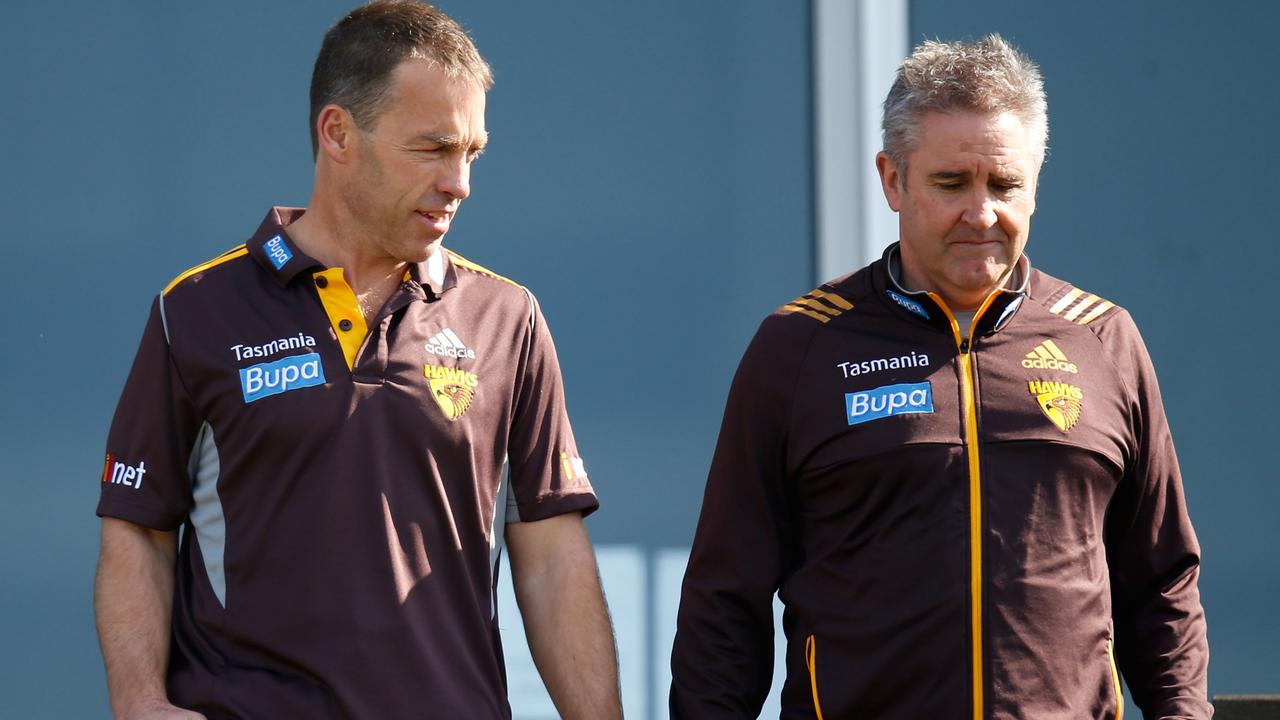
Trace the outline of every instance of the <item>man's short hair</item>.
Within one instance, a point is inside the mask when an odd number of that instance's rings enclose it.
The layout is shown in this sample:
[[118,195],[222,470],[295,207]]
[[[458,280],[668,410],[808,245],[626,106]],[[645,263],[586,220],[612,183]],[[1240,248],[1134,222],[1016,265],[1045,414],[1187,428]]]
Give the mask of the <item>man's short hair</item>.
[[991,113],[1011,112],[1025,123],[1039,142],[1041,161],[1047,146],[1047,106],[1041,74],[1029,57],[995,33],[974,42],[950,42],[926,41],[916,47],[899,69],[895,80],[884,103],[882,124],[884,150],[902,171],[906,171],[906,159],[918,140],[920,120],[927,111],[949,112],[960,111]]
[[423,59],[437,66],[451,79],[468,81],[487,91],[493,84],[492,70],[479,53],[472,40],[458,23],[431,5],[417,0],[375,0],[352,11],[327,32],[314,66],[310,90],[310,124],[313,154],[318,152],[317,118],[325,105],[334,104],[347,110],[361,130],[369,130],[384,109],[391,92],[393,71],[406,59]]

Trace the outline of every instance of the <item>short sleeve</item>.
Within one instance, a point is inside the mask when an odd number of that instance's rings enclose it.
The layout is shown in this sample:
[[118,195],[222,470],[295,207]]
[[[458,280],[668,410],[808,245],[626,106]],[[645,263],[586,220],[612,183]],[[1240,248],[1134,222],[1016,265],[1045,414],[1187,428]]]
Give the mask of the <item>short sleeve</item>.
[[507,516],[509,522],[534,521],[576,511],[587,515],[599,506],[574,438],[567,411],[562,377],[552,337],[537,302],[530,293],[530,320],[520,373],[508,447],[511,493]]
[[176,369],[166,336],[162,296],[154,302],[133,364],[117,406],[108,436],[97,514],[122,519],[157,530],[174,530],[181,524],[192,503],[192,490],[187,465],[198,428],[197,416]]

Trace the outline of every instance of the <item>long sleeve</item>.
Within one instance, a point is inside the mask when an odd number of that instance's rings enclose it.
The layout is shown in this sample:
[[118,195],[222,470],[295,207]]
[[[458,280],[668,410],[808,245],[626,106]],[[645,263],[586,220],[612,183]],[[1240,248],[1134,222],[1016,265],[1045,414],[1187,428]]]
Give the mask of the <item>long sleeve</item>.
[[1111,574],[1117,660],[1134,699],[1148,718],[1209,718],[1213,712],[1207,698],[1208,647],[1205,615],[1199,596],[1200,549],[1189,516],[1176,455],[1153,366],[1143,342],[1127,313],[1120,313],[1099,333],[1116,363],[1132,377],[1133,448],[1126,474],[1108,512],[1106,541]]
[[783,479],[787,419],[795,374],[785,366],[794,362],[773,349],[785,346],[769,328],[780,321],[773,317],[764,323],[746,352],[733,381],[707,485],[699,523],[684,580],[672,658],[671,718],[698,719],[756,717],[768,692],[772,676],[773,644],[772,599],[783,578],[789,534]]

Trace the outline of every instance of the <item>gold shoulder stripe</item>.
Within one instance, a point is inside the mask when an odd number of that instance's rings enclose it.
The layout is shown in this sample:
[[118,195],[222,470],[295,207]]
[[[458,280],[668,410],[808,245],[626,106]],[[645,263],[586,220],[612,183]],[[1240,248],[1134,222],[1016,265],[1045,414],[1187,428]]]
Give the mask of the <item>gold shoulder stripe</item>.
[[838,316],[842,312],[811,297],[801,297],[789,303],[795,305],[804,305],[832,316]]
[[1081,325],[1086,325],[1116,306],[1114,304],[1094,294],[1086,293],[1078,288],[1073,288],[1048,309],[1050,313],[1060,315],[1065,319]]
[[208,270],[219,265],[248,254],[248,249],[242,244],[233,248],[213,259],[188,269],[173,279],[164,289],[162,294],[166,295],[175,287],[190,277]]
[[853,309],[854,305],[841,296],[817,288],[801,296],[778,308],[777,312],[786,314],[798,313],[825,323],[847,311]]
[[807,294],[811,296],[825,300],[833,304],[843,310],[849,310],[853,309],[854,305],[837,294],[825,292],[820,289],[816,289]]
[[794,313],[800,313],[819,321],[824,324],[830,321],[830,317],[802,307],[799,307],[789,304],[778,308],[777,312],[785,314]]
[[1102,299],[1093,294],[1089,294],[1064,313],[1063,318],[1070,320],[1075,321],[1085,309]]
[[1083,293],[1079,289],[1073,288],[1048,310],[1052,313],[1058,315],[1062,310],[1080,297]]
[[460,267],[476,273],[509,283],[518,287],[523,287],[518,283],[466,259],[451,250],[445,250],[453,262]]
[[1087,314],[1078,321],[1080,325],[1086,325],[1094,320],[1110,309],[1114,307],[1114,304],[1108,301],[1103,301]]

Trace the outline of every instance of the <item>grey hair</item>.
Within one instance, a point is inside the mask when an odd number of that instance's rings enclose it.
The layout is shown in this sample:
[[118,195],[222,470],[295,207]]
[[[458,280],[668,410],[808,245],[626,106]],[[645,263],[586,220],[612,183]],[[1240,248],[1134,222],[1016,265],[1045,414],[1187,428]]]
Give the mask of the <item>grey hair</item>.
[[906,159],[917,143],[920,120],[926,111],[951,112],[958,110],[985,113],[1011,112],[1026,124],[1038,141],[1041,162],[1047,147],[1048,128],[1046,100],[1040,70],[1027,55],[1007,42],[999,34],[991,34],[975,42],[944,42],[928,40],[918,45],[900,67],[895,80],[884,103],[882,123],[884,150],[903,174],[906,170]]

